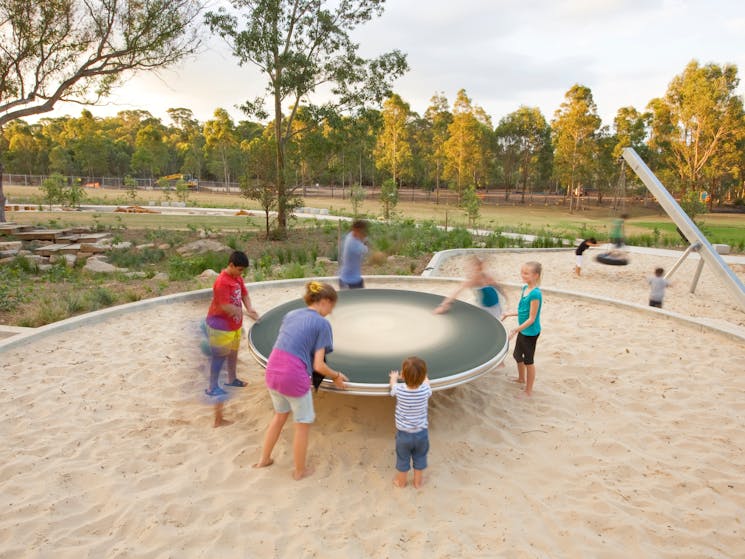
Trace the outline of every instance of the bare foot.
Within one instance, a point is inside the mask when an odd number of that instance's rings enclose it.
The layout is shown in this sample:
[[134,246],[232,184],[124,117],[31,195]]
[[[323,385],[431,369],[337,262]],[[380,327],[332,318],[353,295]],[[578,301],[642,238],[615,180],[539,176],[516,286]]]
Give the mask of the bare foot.
[[521,384],[525,384],[525,379],[521,379],[518,377],[509,377],[509,381],[510,380],[513,382]]
[[393,485],[397,487],[402,488],[406,487],[407,483],[407,480],[405,476],[402,477],[402,476],[398,474],[394,477],[393,481]]
[[306,467],[303,471],[299,473],[296,471],[293,472],[293,479],[297,481],[310,476],[314,473],[314,468],[312,467]]
[[415,471],[413,480],[413,484],[416,489],[420,489],[423,485],[424,483],[423,476],[423,472],[421,471]]
[[515,397],[519,399],[527,399],[532,397],[532,393],[524,392],[526,391],[522,391],[517,394],[516,395]]
[[212,428],[216,428],[230,425],[234,423],[234,421],[228,420],[225,419],[221,417],[220,419],[216,418]]
[[271,466],[274,462],[272,458],[270,458],[266,461],[261,461],[257,463],[252,466],[254,468],[261,468]]

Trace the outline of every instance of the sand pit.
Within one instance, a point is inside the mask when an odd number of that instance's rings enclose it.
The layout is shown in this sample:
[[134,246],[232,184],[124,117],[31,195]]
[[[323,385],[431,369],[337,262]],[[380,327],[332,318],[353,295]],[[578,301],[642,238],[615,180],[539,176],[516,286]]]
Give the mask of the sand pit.
[[[744,340],[656,313],[550,293],[551,286],[646,304],[645,274],[655,265],[671,266],[673,261],[634,254],[623,275],[589,264],[582,279],[572,279],[573,254],[543,253],[493,255],[492,270],[505,281],[516,281],[520,262],[530,259],[544,262],[544,331],[538,344],[535,395],[532,401],[517,400],[513,362],[466,385],[433,394],[430,410],[430,464],[422,491],[393,489],[393,400],[318,392],[309,452],[315,475],[301,482],[291,481],[291,433],[284,433],[275,450],[275,466],[252,470],[271,411],[260,368],[242,346],[238,375],[250,382],[225,405],[230,426],[212,430],[212,411],[200,397],[206,382],[206,362],[198,347],[199,323],[207,307],[207,299],[145,305],[143,310],[47,335],[29,344],[0,351],[2,410],[0,557],[475,557],[735,557],[745,554],[745,433]],[[728,304],[726,295],[705,271],[699,295],[687,296],[688,264],[667,296],[665,307],[735,328],[745,326],[745,315]],[[288,283],[252,290],[252,299],[260,312],[300,295],[302,287]],[[451,281],[420,281],[416,288],[444,295],[454,289]],[[396,279],[367,281],[370,286],[412,289],[411,283]],[[462,274],[458,258],[446,264],[443,274]],[[518,290],[508,287],[509,305],[515,305]]]

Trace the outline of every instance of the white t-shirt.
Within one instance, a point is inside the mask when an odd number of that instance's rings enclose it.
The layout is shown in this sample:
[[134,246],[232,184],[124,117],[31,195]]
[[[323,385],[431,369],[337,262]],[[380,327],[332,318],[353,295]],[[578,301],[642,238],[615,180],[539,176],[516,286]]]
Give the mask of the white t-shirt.
[[670,285],[669,281],[665,278],[660,276],[654,276],[647,279],[650,286],[650,300],[658,302],[662,302],[664,297],[665,288]]

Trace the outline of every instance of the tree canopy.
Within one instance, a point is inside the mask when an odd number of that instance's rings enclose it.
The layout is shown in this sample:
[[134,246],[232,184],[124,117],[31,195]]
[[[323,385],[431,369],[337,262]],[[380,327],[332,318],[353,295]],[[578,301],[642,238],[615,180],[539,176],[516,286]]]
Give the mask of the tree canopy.
[[[195,22],[203,6],[199,0],[33,0],[0,0],[0,128],[15,120],[51,111],[58,102],[67,101],[84,104],[93,104],[108,95],[119,79],[130,72],[157,69],[170,65],[197,51],[200,41]],[[0,180],[0,221],[4,221],[4,194]]]
[[[276,170],[277,226],[280,234],[286,233],[288,208],[293,191],[287,187],[286,151],[288,142],[296,132],[293,125],[302,102],[318,123],[322,119],[372,103],[378,104],[389,95],[392,81],[407,70],[406,57],[396,49],[369,60],[359,56],[359,45],[351,41],[350,32],[383,12],[384,0],[346,0],[339,2],[320,0],[231,0],[233,11],[223,7],[207,14],[206,21],[212,30],[227,40],[240,64],[250,64],[258,68],[267,80],[266,95],[271,101],[271,111],[264,110],[264,97],[245,101],[242,107],[247,114],[260,118],[273,117],[276,142]],[[328,100],[320,104],[311,102],[310,97],[321,87],[327,87]]]

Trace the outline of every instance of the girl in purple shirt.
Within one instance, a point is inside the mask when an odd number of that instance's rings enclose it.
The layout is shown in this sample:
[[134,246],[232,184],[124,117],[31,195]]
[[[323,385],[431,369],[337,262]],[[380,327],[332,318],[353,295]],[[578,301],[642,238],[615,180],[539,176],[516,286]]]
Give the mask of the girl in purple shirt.
[[265,467],[274,463],[271,454],[289,414],[293,413],[295,428],[293,444],[294,466],[293,478],[299,480],[311,474],[313,470],[305,466],[310,425],[315,419],[311,389],[311,376],[314,371],[331,379],[337,388],[344,389],[348,378],[341,372],[332,370],[325,362],[325,355],[333,350],[333,338],[330,324],[324,317],[331,313],[337,301],[337,293],[331,285],[314,281],[307,283],[304,298],[307,307],[289,312],[283,319],[278,336],[267,363],[266,382],[275,412],[265,435],[261,457],[254,467]]

